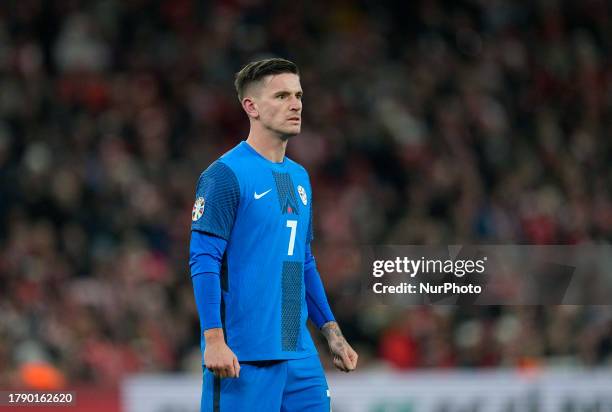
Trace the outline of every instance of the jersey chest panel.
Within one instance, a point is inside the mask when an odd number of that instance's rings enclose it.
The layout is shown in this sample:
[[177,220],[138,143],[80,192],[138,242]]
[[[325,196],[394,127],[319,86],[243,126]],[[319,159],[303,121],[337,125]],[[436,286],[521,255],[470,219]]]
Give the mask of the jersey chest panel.
[[270,170],[258,176],[253,176],[247,180],[243,197],[243,219],[251,224],[251,229],[259,233],[262,241],[269,241],[268,246],[273,247],[286,250],[288,256],[294,256],[297,247],[302,252],[310,219],[310,189],[306,175],[278,172]]

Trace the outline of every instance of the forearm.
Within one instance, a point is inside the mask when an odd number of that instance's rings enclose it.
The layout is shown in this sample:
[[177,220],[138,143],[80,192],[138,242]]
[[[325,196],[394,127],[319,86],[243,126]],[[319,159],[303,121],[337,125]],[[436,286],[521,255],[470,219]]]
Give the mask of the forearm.
[[340,338],[344,339],[341,329],[336,321],[330,321],[326,323],[320,328],[322,333],[328,341]]
[[326,323],[325,323],[321,329],[322,334],[324,335],[332,352],[336,352],[343,349],[343,347],[348,345],[348,344],[337,322],[335,321],[331,321]]
[[317,328],[321,329],[325,323],[336,321],[335,319],[328,302],[322,285],[319,278],[317,282],[316,280],[312,283],[318,283],[319,286],[315,286],[316,290],[308,289],[306,291],[306,299],[309,318],[315,324]]
[[225,250],[227,242],[225,240],[196,231],[192,231],[190,250],[190,266],[194,291],[195,300],[202,328],[205,331],[209,329],[221,328],[222,324],[220,314],[221,295],[220,274],[221,258]]
[[220,314],[221,292],[220,281],[219,275],[214,273],[203,273],[192,276],[192,280],[194,291],[194,295],[201,326],[203,331],[222,328],[222,324]]
[[324,287],[319,274],[316,268],[316,263],[311,253],[309,244],[307,244],[304,268],[304,273],[306,296],[306,300],[309,318],[320,329],[326,322],[336,321],[330,307],[326,296]]

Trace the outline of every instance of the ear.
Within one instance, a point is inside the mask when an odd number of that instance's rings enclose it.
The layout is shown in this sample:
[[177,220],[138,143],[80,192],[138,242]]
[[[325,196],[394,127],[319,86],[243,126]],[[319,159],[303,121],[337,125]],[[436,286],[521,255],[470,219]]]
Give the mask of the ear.
[[242,101],[242,106],[245,111],[249,117],[257,119],[259,116],[258,108],[256,103],[252,97],[245,97]]

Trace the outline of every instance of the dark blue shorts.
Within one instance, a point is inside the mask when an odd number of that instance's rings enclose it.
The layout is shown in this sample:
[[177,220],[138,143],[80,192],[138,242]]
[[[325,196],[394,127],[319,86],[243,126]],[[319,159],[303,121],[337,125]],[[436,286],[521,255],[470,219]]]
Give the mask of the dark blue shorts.
[[246,363],[241,363],[240,378],[216,378],[212,372],[204,368],[201,408],[201,412],[223,412],[252,411],[273,412],[277,411],[296,412],[302,411],[317,412],[330,412],[330,400],[328,387],[318,355],[314,355],[306,358],[291,360]]

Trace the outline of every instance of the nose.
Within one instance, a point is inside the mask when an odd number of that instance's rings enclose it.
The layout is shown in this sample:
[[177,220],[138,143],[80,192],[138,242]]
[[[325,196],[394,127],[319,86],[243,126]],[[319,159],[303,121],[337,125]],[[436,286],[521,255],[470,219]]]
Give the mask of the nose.
[[302,107],[302,103],[300,99],[296,97],[293,97],[291,100],[290,106],[290,110],[298,112],[300,111]]

